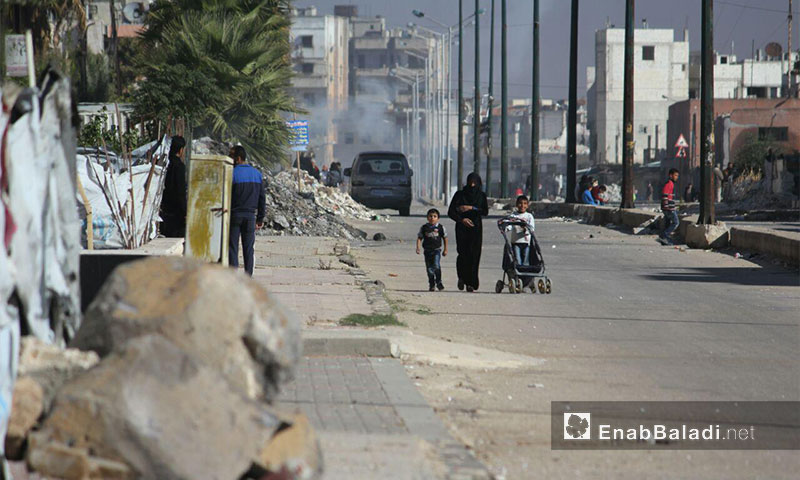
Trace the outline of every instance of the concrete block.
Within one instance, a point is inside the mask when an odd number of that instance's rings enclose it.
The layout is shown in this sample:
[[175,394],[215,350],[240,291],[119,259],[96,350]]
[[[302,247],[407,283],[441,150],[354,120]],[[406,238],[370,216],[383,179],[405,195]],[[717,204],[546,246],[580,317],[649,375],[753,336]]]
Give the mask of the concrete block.
[[621,211],[621,224],[633,228],[640,227],[640,226],[657,218],[659,214],[655,212],[638,209],[625,209]]
[[687,234],[687,230],[691,224],[692,225],[697,224],[699,217],[698,215],[691,215],[680,218],[678,227],[677,232],[680,237],[685,239]]
[[735,248],[773,255],[777,256],[795,265],[800,265],[800,234],[792,232],[786,232],[754,227],[735,227],[731,229],[730,236],[731,243]]
[[715,225],[708,225],[688,224],[686,230],[686,243],[689,247],[702,249],[713,248],[725,248],[729,243],[729,229],[721,222]]

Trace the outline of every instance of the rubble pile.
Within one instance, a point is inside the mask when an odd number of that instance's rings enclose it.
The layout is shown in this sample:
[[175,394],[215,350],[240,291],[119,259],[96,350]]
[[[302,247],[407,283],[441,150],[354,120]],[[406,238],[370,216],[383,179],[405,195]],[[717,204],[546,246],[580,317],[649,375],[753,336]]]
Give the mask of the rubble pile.
[[347,194],[331,187],[325,187],[304,172],[301,172],[301,191],[298,190],[296,171],[284,171],[272,176],[267,175],[265,228],[261,230],[261,234],[274,235],[323,236],[351,239],[365,238],[365,233],[348,225],[344,219],[379,220],[383,218],[355,201]]
[[24,459],[28,468],[43,476],[66,479],[201,478],[258,479],[266,478],[311,479],[321,476],[322,460],[317,438],[303,415],[283,413],[271,405],[283,383],[291,379],[300,354],[299,322],[272,299],[259,285],[225,267],[207,264],[188,258],[149,258],[117,268],[86,313],[85,320],[66,351],[37,342],[26,345],[20,358],[21,379],[16,386],[10,424],[12,459]]
[[[737,210],[749,210],[780,209],[791,208],[794,196],[790,193],[791,187],[785,188],[784,193],[771,193],[769,184],[761,173],[746,172],[741,174],[728,184],[724,185],[722,196],[724,202],[731,208]],[[787,184],[791,184],[791,176],[787,175]]]
[[218,141],[208,137],[200,137],[202,138],[192,140],[192,154],[211,155],[229,155],[231,145],[227,143]]

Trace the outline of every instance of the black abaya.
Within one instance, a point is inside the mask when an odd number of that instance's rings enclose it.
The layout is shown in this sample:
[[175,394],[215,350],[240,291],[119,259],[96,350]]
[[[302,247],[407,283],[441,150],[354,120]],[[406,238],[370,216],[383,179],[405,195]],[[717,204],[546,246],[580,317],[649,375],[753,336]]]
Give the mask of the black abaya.
[[[468,187],[455,193],[450,203],[448,216],[456,222],[457,263],[457,272],[459,280],[475,289],[479,288],[479,269],[482,247],[482,216],[488,215],[488,202],[485,194],[478,189],[478,191],[465,191]],[[457,208],[463,205],[468,205],[474,207],[471,211],[461,213]],[[463,224],[463,219],[470,219],[475,227],[468,227]]]

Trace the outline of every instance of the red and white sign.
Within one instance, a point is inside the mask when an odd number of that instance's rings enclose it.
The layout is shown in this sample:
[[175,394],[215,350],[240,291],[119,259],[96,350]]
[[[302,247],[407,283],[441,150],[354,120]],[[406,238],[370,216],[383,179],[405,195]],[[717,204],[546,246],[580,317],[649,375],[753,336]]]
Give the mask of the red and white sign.
[[675,147],[677,150],[675,158],[687,158],[686,150],[689,146],[683,134],[681,134],[676,142]]

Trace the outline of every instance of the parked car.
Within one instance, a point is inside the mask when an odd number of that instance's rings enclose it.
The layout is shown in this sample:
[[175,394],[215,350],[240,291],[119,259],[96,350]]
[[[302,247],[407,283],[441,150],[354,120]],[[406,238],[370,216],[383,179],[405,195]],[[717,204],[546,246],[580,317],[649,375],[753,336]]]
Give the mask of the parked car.
[[379,209],[398,209],[400,216],[408,216],[412,199],[411,180],[413,173],[405,156],[398,152],[362,152],[354,159],[352,167],[344,169],[344,175],[350,177],[349,194],[358,202],[370,208]]

